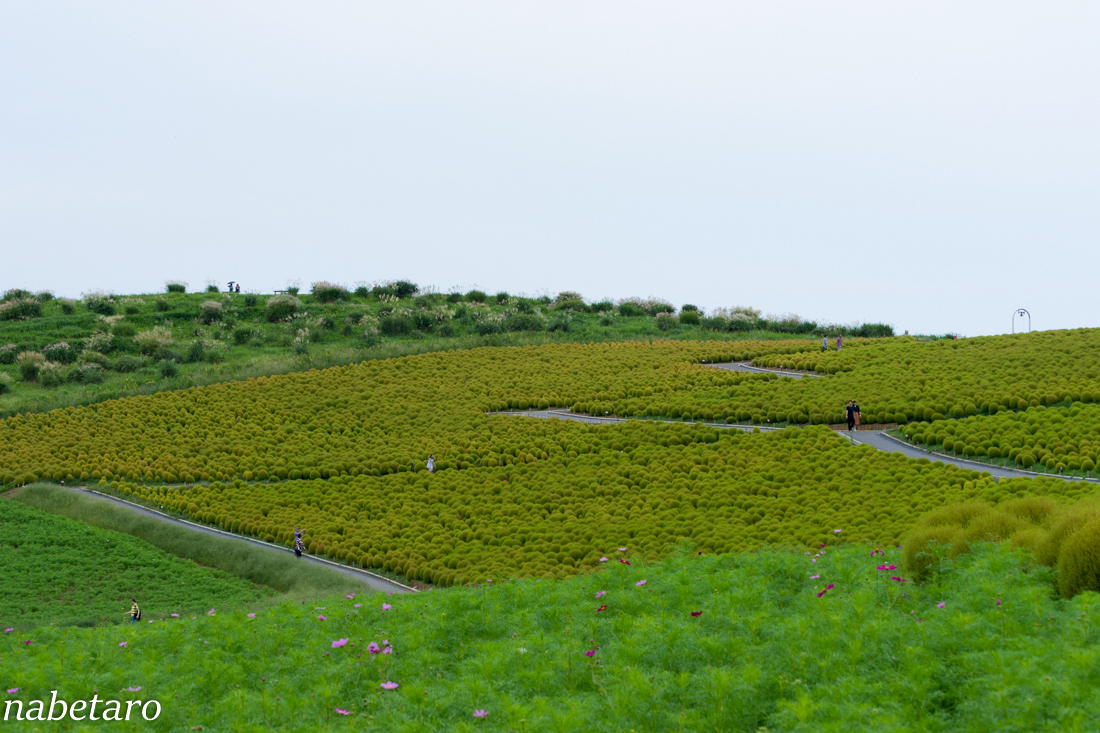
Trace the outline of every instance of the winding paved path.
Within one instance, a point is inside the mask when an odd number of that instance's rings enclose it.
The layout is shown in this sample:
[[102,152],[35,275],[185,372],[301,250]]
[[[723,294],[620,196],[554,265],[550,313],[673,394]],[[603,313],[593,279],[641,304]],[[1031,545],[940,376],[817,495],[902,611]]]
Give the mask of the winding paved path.
[[[92,489],[77,487],[63,487],[69,490],[81,493],[93,499],[113,502],[139,514],[165,523],[183,527],[191,530],[242,542],[247,542],[273,552],[291,554],[292,550],[275,544],[238,535],[177,518],[132,502],[99,492]],[[370,572],[309,555],[304,553],[301,560],[326,567],[358,580],[377,590],[389,593],[404,593],[415,592],[417,590]]]
[[824,375],[808,372],[800,372],[777,369],[757,367],[745,362],[732,362],[728,363],[721,363],[703,364],[706,366],[719,369],[734,371],[739,371],[759,373],[773,373],[798,379],[805,377],[819,377]]
[[[988,473],[996,478],[1027,478],[1043,476],[1070,481],[1083,481],[1100,484],[1100,479],[1044,474],[1006,468],[929,452],[890,436],[882,431],[837,431],[855,444],[868,446],[884,452],[897,452],[911,458],[926,458],[934,462],[938,461],[965,469]],[[600,417],[575,414],[564,410],[537,410],[533,411],[491,413],[534,418],[552,418],[575,421],[591,424],[615,424],[633,420],[643,420],[647,418]],[[723,429],[737,429],[748,432],[758,427],[762,433],[784,429],[760,426],[732,425],[721,423],[695,423],[677,420],[662,420],[655,422],[693,424],[700,424]]]

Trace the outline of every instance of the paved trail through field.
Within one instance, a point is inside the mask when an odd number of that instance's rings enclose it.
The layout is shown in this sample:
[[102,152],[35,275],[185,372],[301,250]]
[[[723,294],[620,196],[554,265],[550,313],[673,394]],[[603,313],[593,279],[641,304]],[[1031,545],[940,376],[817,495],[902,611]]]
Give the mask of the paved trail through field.
[[[997,478],[1012,478],[1046,476],[1071,481],[1086,481],[1100,484],[1100,479],[1089,479],[1051,474],[1038,474],[928,452],[887,435],[884,431],[837,431],[855,444],[864,445],[886,452],[897,452],[912,458],[927,458],[932,461],[938,461],[965,469],[986,472]],[[534,411],[492,413],[524,417],[565,419],[592,424],[615,424],[624,422],[628,419],[616,417],[601,417],[575,414],[565,410],[538,410]],[[679,420],[664,420],[658,422],[688,424],[702,424],[721,429],[736,429],[749,432],[758,427],[762,433],[783,429],[762,426],[740,425],[730,425],[722,423],[695,423]],[[646,418],[628,418],[632,420],[641,420]]]
[[[247,542],[272,552],[291,553],[289,548],[227,532],[173,517],[135,503],[86,488],[76,487],[64,487],[73,491],[77,491],[96,500],[108,501],[124,506],[128,509],[142,515],[165,523],[177,525],[194,531],[243,542]],[[402,593],[416,592],[414,588],[409,587],[370,572],[304,554],[300,560],[313,564],[324,566],[358,580],[377,590],[389,593]]]

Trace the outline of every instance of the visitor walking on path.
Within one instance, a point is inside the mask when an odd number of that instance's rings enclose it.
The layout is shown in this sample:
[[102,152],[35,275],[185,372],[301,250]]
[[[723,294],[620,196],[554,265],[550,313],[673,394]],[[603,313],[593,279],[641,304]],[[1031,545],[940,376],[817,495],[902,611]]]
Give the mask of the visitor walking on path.
[[828,345],[827,336],[823,336],[822,343],[822,350],[823,352],[827,351]]
[[842,336],[838,333],[836,340],[836,349],[838,353],[841,351],[842,345]]
[[303,532],[296,526],[294,534],[294,551],[297,558],[301,558],[302,554],[305,550],[303,539]]
[[427,464],[427,469],[430,473],[434,474],[435,462],[434,458],[434,454],[430,454]]
[[135,599],[131,598],[132,604],[131,609],[123,615],[129,615],[131,624],[135,623],[141,619],[141,611],[138,604]]
[[856,423],[856,409],[854,401],[850,399],[846,407],[846,412],[848,431],[852,431]]
[[861,421],[861,417],[860,408],[857,402],[853,401],[854,416],[855,426],[858,431]]

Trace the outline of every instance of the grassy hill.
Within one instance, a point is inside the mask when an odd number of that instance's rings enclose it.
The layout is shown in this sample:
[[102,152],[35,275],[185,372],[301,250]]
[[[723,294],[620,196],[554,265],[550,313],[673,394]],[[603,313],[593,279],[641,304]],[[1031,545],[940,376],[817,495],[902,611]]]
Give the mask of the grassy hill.
[[[0,299],[0,416],[96,402],[117,397],[410,354],[501,345],[665,339],[778,339],[814,335],[825,327],[809,320],[767,320],[749,309],[736,313],[719,312],[707,318],[688,304],[679,309],[659,300],[586,303],[575,293],[561,293],[556,299],[515,297],[505,293],[418,293],[415,284],[398,283],[350,291],[319,282],[310,294],[276,295],[171,292],[128,296],[91,293],[76,301],[11,289]],[[893,335],[889,326],[871,324],[854,328],[829,325],[829,332],[868,336]]]
[[178,557],[127,534],[105,530],[12,501],[0,500],[0,588],[0,627],[29,628],[44,624],[79,625],[113,624],[123,622],[132,597],[137,597],[147,619],[168,617],[169,613],[189,614],[204,613],[212,606],[236,606],[257,602],[277,595],[275,590]]

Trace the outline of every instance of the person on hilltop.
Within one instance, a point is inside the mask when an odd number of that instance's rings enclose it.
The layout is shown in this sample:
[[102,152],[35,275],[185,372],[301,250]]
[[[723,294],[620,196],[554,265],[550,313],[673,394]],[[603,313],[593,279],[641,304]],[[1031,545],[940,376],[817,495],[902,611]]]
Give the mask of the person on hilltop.
[[130,616],[130,623],[133,624],[140,620],[141,616],[141,611],[138,604],[135,599],[131,599],[132,604],[130,610],[124,614]]
[[296,527],[294,534],[294,551],[297,558],[301,558],[302,554],[305,550],[303,539],[303,533],[299,527]]
[[434,474],[435,462],[434,458],[434,454],[430,454],[427,464],[427,469],[429,473]]

